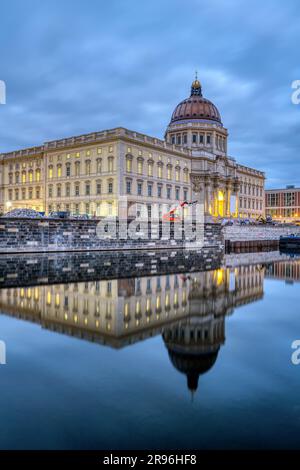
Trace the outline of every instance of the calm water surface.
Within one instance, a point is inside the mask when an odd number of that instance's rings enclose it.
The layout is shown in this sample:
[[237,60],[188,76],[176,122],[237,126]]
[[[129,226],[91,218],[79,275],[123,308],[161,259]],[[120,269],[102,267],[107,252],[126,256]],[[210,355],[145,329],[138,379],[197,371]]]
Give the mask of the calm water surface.
[[0,339],[6,343],[7,364],[0,366],[1,397],[0,418],[0,449],[144,449],[281,448],[300,448],[300,367],[291,363],[291,343],[300,337],[300,260],[287,260],[273,263],[248,265],[201,272],[144,277],[25,287],[3,287],[0,291]]

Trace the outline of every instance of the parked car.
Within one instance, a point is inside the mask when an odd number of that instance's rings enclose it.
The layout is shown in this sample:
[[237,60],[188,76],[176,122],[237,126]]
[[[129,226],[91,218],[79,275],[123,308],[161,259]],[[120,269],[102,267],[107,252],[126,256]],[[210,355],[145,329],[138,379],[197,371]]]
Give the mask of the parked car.
[[250,219],[241,219],[240,222],[241,225],[249,225],[251,224]]
[[223,226],[232,226],[234,224],[233,220],[229,219],[222,219],[221,224]]

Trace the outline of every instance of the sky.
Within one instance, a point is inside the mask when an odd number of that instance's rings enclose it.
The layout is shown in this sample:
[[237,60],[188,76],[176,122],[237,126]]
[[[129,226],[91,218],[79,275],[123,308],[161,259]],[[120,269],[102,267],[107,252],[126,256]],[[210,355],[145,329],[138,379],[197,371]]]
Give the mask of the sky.
[[299,47],[300,43],[300,9],[298,0],[225,0],[109,0],[0,0],[0,79],[6,83],[6,105],[0,105],[0,153],[41,144],[47,141],[121,126],[153,136],[162,138],[175,106],[189,96],[191,83],[197,69],[204,96],[214,102],[221,114],[223,123],[229,132],[229,154],[240,163],[266,171],[266,188],[277,188],[292,184],[300,187],[300,106],[292,103],[292,82],[300,79]]

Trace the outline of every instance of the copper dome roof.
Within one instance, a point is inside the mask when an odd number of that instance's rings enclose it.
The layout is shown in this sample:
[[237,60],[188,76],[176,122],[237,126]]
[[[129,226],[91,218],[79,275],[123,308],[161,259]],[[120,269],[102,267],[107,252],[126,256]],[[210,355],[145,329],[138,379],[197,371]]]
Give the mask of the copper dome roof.
[[214,121],[222,124],[220,114],[216,106],[210,101],[202,96],[202,91],[200,82],[196,79],[192,84],[190,97],[180,102],[176,107],[172,115],[170,124],[171,124],[177,121],[188,120],[192,120],[197,119]]

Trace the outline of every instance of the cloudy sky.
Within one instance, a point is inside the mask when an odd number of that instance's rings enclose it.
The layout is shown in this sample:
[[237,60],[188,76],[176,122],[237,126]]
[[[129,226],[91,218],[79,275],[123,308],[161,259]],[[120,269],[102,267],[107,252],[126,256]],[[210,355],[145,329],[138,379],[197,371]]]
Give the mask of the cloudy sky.
[[291,99],[291,83],[300,78],[299,48],[300,42],[300,15],[299,2],[295,0],[247,0],[108,0],[2,0],[0,7],[0,79],[7,83],[7,105],[0,105],[0,152],[36,145],[49,140],[121,126],[161,138],[176,103],[188,96],[195,69],[202,83],[204,96],[212,100],[220,110],[224,125],[229,129],[229,153],[241,163],[267,171],[267,187],[280,187],[290,183],[300,186],[299,148],[300,144],[300,105],[293,105]]

